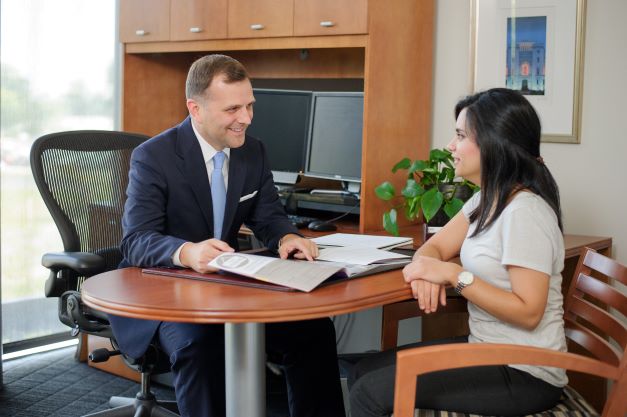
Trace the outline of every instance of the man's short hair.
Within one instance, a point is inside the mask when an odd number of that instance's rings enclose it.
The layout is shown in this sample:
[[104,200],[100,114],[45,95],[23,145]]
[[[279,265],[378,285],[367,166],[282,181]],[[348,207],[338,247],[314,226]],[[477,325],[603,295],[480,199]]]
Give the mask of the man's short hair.
[[238,61],[228,56],[219,54],[212,54],[201,57],[192,64],[189,70],[186,82],[186,99],[202,97],[209,86],[215,77],[222,75],[226,83],[232,83],[249,79],[248,73],[242,64]]

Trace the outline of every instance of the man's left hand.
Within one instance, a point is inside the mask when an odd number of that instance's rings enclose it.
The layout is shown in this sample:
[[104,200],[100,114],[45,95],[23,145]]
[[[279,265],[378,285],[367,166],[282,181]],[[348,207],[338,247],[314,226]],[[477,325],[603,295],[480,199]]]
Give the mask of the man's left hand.
[[286,259],[291,255],[298,259],[306,259],[312,261],[320,255],[316,243],[310,240],[294,234],[287,234],[281,239],[279,248],[278,249],[279,255],[281,259]]

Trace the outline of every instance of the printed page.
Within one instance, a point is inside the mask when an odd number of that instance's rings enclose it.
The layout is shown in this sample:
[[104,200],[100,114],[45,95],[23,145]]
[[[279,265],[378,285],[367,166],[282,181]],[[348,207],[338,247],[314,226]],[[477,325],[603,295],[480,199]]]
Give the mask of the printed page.
[[413,239],[410,237],[403,237],[385,236],[358,234],[335,233],[311,239],[320,246],[338,246],[342,247],[351,246],[366,247],[382,249],[390,249],[395,247],[413,243]]
[[349,263],[347,264],[368,265],[378,263],[385,263],[392,262],[407,263],[411,260],[410,256],[382,250],[374,248],[362,247],[329,247],[320,249],[320,254],[317,260]]
[[332,265],[319,262],[313,262],[293,260],[287,260],[241,253],[224,253],[210,261],[209,266],[225,271],[300,290],[308,293],[328,278],[342,269],[342,265]]

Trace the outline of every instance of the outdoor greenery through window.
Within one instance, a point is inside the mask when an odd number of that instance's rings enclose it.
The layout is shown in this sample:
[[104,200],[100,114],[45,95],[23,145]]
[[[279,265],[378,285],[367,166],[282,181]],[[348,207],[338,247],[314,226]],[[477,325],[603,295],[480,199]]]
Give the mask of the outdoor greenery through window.
[[2,344],[39,337],[68,330],[57,320],[56,299],[44,299],[43,290],[48,271],[41,266],[41,255],[46,252],[62,251],[63,247],[57,230],[35,186],[29,164],[29,152],[33,141],[45,134],[59,131],[96,129],[111,130],[115,128],[115,114],[117,66],[115,58],[116,39],[115,28],[115,0],[1,0],[0,60],[1,64],[0,165],[1,188],[0,192],[1,248]]

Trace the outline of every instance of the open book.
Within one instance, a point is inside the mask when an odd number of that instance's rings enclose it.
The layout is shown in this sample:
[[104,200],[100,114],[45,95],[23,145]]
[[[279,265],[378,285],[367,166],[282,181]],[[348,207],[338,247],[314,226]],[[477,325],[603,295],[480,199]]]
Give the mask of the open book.
[[312,239],[318,246],[361,247],[367,247],[379,249],[390,249],[402,246],[413,244],[413,238],[409,237],[403,237],[385,236],[361,234],[334,233]]
[[[228,272],[285,287],[302,291],[309,292],[330,278],[350,278],[363,276],[388,270],[400,268],[410,262],[411,258],[407,255],[396,254],[389,252],[385,252],[385,258],[373,259],[373,254],[371,249],[366,248],[360,259],[361,264],[353,264],[336,261],[342,258],[329,253],[328,259],[335,259],[335,262],[323,261],[319,260],[311,262],[299,260],[284,260],[276,258],[242,253],[224,253],[210,261],[209,266]],[[361,248],[354,248],[355,253],[359,252]],[[355,259],[360,258],[356,254]],[[366,258],[371,259],[367,263]]]

